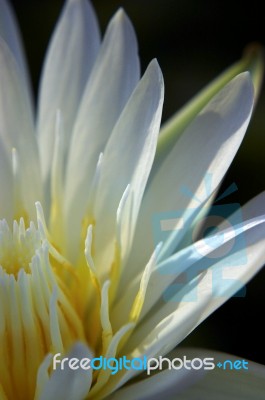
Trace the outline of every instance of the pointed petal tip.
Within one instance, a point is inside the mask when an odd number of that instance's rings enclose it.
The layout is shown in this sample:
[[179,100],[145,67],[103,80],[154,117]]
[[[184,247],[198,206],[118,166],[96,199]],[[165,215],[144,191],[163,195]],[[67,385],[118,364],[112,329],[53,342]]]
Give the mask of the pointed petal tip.
[[154,58],[150,61],[149,66],[154,66],[156,68],[160,69],[160,68],[157,58]]
[[237,75],[232,81],[239,81],[242,85],[243,87],[245,84],[245,88],[248,92],[253,98],[253,102],[254,100],[254,86],[252,80],[251,75],[249,71],[245,71]]
[[[251,75],[248,70],[237,75],[226,84],[221,90],[219,96],[225,95],[231,111],[232,113],[232,109],[230,105],[231,102],[234,102],[237,110],[241,112],[242,116],[247,116],[247,122],[246,128],[248,124],[253,110],[255,93],[254,90],[254,86],[252,80]],[[208,104],[215,104],[213,100]],[[236,114],[234,114],[235,110],[233,112],[235,119]]]
[[159,83],[160,83],[163,88],[164,86],[164,81],[163,74],[157,59],[155,58],[153,59],[152,59],[148,66],[146,70],[147,71],[151,72],[154,76],[157,75]]
[[120,18],[122,18],[126,16],[127,15],[123,7],[119,7],[116,13],[114,14]]
[[117,34],[122,36],[125,38],[127,37],[128,42],[131,47],[131,48],[135,48],[135,50],[138,54],[138,46],[136,34],[133,24],[129,17],[125,11],[122,7],[120,7],[113,16],[110,21],[106,32],[107,34],[108,29],[110,29],[117,33]]
[[131,21],[129,17],[125,11],[123,7],[119,7],[115,14],[114,13],[113,20],[114,20],[120,23],[124,24],[128,24],[132,25]]
[[242,72],[235,77],[234,80],[244,80],[244,81],[252,83],[251,76],[249,71],[245,71],[243,72]]

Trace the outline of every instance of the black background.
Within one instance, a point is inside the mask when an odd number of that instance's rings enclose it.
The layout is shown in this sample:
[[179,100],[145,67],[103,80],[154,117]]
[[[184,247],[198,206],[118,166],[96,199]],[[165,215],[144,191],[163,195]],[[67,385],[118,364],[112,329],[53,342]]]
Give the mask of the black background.
[[[245,46],[249,43],[255,41],[265,44],[265,18],[260,6],[261,2],[252,0],[247,7],[241,2],[227,0],[220,2],[197,0],[138,0],[130,1],[98,0],[93,3],[98,15],[100,25],[103,33],[108,21],[118,7],[122,6],[131,18],[138,36],[143,71],[152,58],[157,57],[164,75],[166,91],[166,97],[163,118],[166,119],[195,94],[200,89],[231,64],[240,58]],[[265,363],[264,332],[262,325],[265,302],[265,271],[261,271],[247,287],[247,294],[245,298],[233,298],[204,322],[184,343],[222,350],[259,362]],[[243,203],[264,189],[265,149],[265,90],[263,90],[261,97],[244,141],[223,183],[223,190],[235,181],[240,190],[228,200]],[[29,1],[14,0],[13,3],[23,34],[35,91],[37,93],[37,84],[46,47],[55,22],[64,2],[57,0]]]

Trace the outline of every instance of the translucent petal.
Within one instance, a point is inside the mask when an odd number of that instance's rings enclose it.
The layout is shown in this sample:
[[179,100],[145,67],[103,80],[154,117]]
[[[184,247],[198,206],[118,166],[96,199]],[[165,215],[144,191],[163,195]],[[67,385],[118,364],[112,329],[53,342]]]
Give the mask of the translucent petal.
[[[96,238],[95,246],[96,256],[99,266],[102,270],[108,268],[110,260],[113,258],[113,254],[109,253],[108,249],[114,237],[116,230],[116,221],[115,217],[121,197],[129,182],[130,184],[130,190],[133,194],[133,209],[131,219],[132,226],[134,226],[145,187],[153,161],[160,124],[163,100],[163,78],[159,67],[156,61],[152,61],[145,74],[133,93],[114,129],[105,149],[97,196],[95,202]],[[105,255],[102,249],[106,248]]]
[[[253,87],[248,73],[243,73],[234,79],[212,99],[186,130],[171,151],[158,171],[149,180],[140,211],[133,248],[131,255],[131,261],[128,266],[127,280],[131,280],[132,272],[136,273],[152,251],[154,238],[153,221],[159,214],[163,219],[163,214],[178,215],[180,219],[184,216],[184,212],[195,210],[215,191],[232,161],[241,143],[248,125],[253,105]],[[178,234],[182,234],[189,225],[184,225],[183,230],[179,227],[173,230],[171,236],[178,238]],[[209,190],[205,190],[205,182],[211,185]],[[207,178],[210,178],[210,182],[206,182]],[[144,242],[141,237],[145,237]],[[175,248],[171,246],[171,251]],[[186,193],[187,189],[190,194]]]
[[35,210],[35,199],[42,200],[42,193],[38,152],[33,123],[33,118],[31,106],[23,77],[12,54],[5,43],[0,38],[0,135],[7,152],[11,155],[12,148],[16,148],[19,165],[21,180],[23,207],[30,218],[34,220]]
[[50,170],[54,144],[54,129],[57,111],[60,110],[64,121],[65,141],[65,152],[68,146],[74,122],[84,88],[97,54],[100,42],[97,21],[91,4],[86,0],[68,0],[65,5],[50,43],[46,57],[42,74],[40,88],[38,114],[38,123],[39,147],[41,159],[42,172],[45,180],[47,180]]
[[28,70],[27,68],[24,51],[18,25],[16,19],[15,15],[9,2],[5,0],[0,0],[0,36],[4,39],[15,58],[18,65],[23,75],[28,89],[28,94],[31,98],[31,90],[29,82]]
[[66,200],[65,211],[72,232],[79,231],[81,220],[87,210],[87,204],[91,189],[91,185],[100,153],[104,150],[112,130],[118,119],[139,78],[139,64],[137,43],[134,31],[130,21],[123,10],[119,10],[110,22],[105,35],[100,51],[90,78],[86,86],[74,127],[66,173],[66,187],[65,196]]

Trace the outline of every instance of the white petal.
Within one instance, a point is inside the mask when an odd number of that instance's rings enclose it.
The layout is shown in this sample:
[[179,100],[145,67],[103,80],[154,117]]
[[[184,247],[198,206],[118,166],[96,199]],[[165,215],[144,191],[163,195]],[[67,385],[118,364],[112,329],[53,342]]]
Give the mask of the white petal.
[[[194,370],[190,371],[184,368],[177,371],[173,369],[171,370],[164,370],[152,376],[148,376],[138,382],[127,385],[111,395],[108,400],[135,400],[137,395],[137,400],[159,400],[162,398],[170,399],[172,394],[175,395],[188,387],[196,381],[198,381],[203,373],[199,373]],[[169,355],[165,356],[170,359],[173,358],[170,353]]]
[[[184,339],[194,328],[198,323],[198,321],[210,298],[210,295],[204,297],[201,301],[191,301],[175,304],[175,309],[163,319],[162,315],[161,318],[157,325],[153,324],[149,324],[149,329],[151,326],[151,330],[146,330],[147,324],[139,325],[133,333],[129,341],[123,350],[125,353],[130,352],[132,357],[138,357],[144,355],[148,357],[154,357],[158,355],[164,355],[170,351]],[[198,284],[198,281],[193,285]],[[149,321],[152,319],[152,316]]]
[[[142,266],[152,251],[154,237],[152,227],[153,218],[161,213],[170,212],[173,217],[176,213],[181,216],[181,210],[193,210],[210,195],[216,189],[231,163],[242,140],[249,122],[253,104],[253,87],[248,73],[243,73],[235,78],[216,95],[190,125],[179,139],[159,170],[152,172],[143,201],[139,216],[136,232],[136,237],[131,257],[131,262],[128,267],[127,281],[131,279],[132,273],[136,273]],[[205,189],[205,179],[208,175],[211,179],[210,192]],[[191,193],[192,200],[187,194],[181,192],[183,187]]]
[[[207,300],[203,303],[187,303],[182,307],[180,313],[173,313],[163,320],[152,330],[148,332],[145,332],[145,336],[140,345],[130,352],[130,347],[134,348],[134,344],[131,345],[131,337],[127,346],[126,344],[121,350],[123,354],[127,354],[127,358],[143,358],[144,355],[148,358],[162,356],[166,354],[171,349],[180,342],[183,338],[187,336],[198,319]],[[114,378],[109,387],[112,390],[122,386],[129,380],[139,373],[139,371],[132,369],[127,371],[123,370]],[[174,344],[172,347],[172,340],[174,340]],[[171,347],[168,346],[169,340]]]
[[31,107],[21,72],[18,68],[13,56],[10,52],[5,43],[0,38],[0,134],[3,143],[10,155],[12,148],[16,148],[20,167],[23,206],[33,219],[35,215],[35,208],[34,204],[36,200],[42,200],[38,152],[36,138],[34,132],[33,120]]
[[[219,400],[227,399],[240,400],[261,400],[264,396],[265,367],[250,361],[248,361],[248,370],[243,369],[239,370],[225,370],[217,368],[206,373],[193,385],[185,391],[177,395],[178,400],[210,400],[214,399]],[[178,350],[179,355],[182,352],[187,355],[190,359],[198,357],[202,358],[209,357],[215,359],[215,364],[219,362],[223,363],[227,360],[234,362],[242,359],[229,354],[221,353],[210,350],[192,349],[187,349],[183,348],[183,350]],[[168,399],[175,399],[175,393],[178,393],[178,387],[172,385],[171,392],[172,397]]]
[[[194,243],[178,252],[162,262],[155,265],[151,272],[146,294],[143,308],[141,314],[142,320],[150,310],[162,296],[165,296],[165,291],[183,274],[190,271],[196,265],[201,267],[196,268],[196,274],[192,272],[192,278],[197,274],[198,270],[204,270],[211,266],[216,260],[218,254],[219,260],[221,255],[216,252],[227,255],[237,237],[255,226],[265,222],[265,217],[256,217],[244,222],[236,216],[234,219],[234,224],[218,230],[218,234],[212,234],[205,240],[204,238]],[[119,300],[115,306],[112,313],[113,323],[119,326],[124,323],[123,318],[126,318],[138,290],[139,284],[144,274],[139,274],[137,278],[130,282],[128,286],[124,288],[124,292],[119,295]],[[183,283],[178,283],[179,291],[188,283],[187,278]],[[165,315],[158,314],[157,317],[162,319]],[[174,304],[170,309],[174,310]],[[176,293],[177,284],[174,290]],[[168,308],[165,305],[164,310]],[[230,224],[232,219],[230,216]],[[223,261],[225,264],[225,257]]]
[[[59,368],[61,364],[57,364],[56,370],[52,372],[50,379],[46,383],[40,396],[40,400],[56,400],[60,399],[67,400],[83,400],[88,393],[92,382],[92,369],[86,370],[80,368],[75,370],[70,368],[66,362],[63,369]],[[66,355],[67,358],[76,358],[80,360],[84,358],[92,359],[93,357],[92,352],[84,345],[78,342],[72,349],[69,354]]]
[[[204,257],[189,270],[189,281],[180,285],[172,285],[170,289],[164,297],[165,302],[155,307],[146,319],[137,328],[130,338],[129,345],[131,349],[143,340],[142,344],[146,343],[145,348],[147,352],[148,347],[147,343],[156,331],[162,321],[166,321],[170,314],[175,320],[175,329],[178,330],[179,324],[186,307],[197,315],[199,306],[201,313],[197,321],[196,326],[204,320],[207,316],[213,312],[232,296],[242,288],[265,263],[265,222],[255,226],[252,222],[248,224],[250,228],[236,238],[236,242],[232,248],[225,255],[218,258],[218,254],[215,250],[209,257]],[[168,336],[167,343],[167,351],[169,351],[176,345],[176,339],[174,331],[170,326],[165,326],[165,332]],[[255,199],[243,209],[243,214],[248,215],[248,209],[252,210],[251,214],[255,208],[254,204],[261,205],[264,194]],[[163,343],[157,342],[157,347],[163,350]],[[226,249],[225,245],[220,248]],[[196,277],[191,281],[192,276]],[[210,263],[210,268],[206,265]]]
[[[265,265],[265,225],[264,223],[257,226],[243,234],[242,241],[243,249],[239,248],[227,254],[228,259],[232,256],[242,261],[238,266],[234,266],[226,267],[225,261],[217,263],[211,268],[212,270],[215,294],[204,311],[199,324],[224,303],[229,298],[235,294],[239,290]],[[265,214],[264,206],[265,204],[265,191],[252,200],[242,208],[242,214],[246,217],[252,217],[261,213]],[[205,276],[201,286],[201,290],[207,292],[207,276]],[[228,261],[228,265],[232,264]]]
[[114,126],[139,79],[139,64],[137,43],[134,31],[130,21],[123,10],[119,10],[110,22],[101,48],[92,73],[85,89],[74,129],[67,168],[66,183],[66,214],[73,231],[73,223],[80,223],[86,209],[88,196],[99,155],[103,150]]
[[99,34],[97,22],[91,4],[86,0],[67,0],[61,16],[58,22],[47,53],[41,80],[38,116],[38,125],[39,141],[42,169],[45,179],[50,170],[54,141],[54,128],[57,110],[60,109],[64,123],[66,139],[66,145],[69,141],[71,132],[85,84],[93,65],[99,46]]
[[13,203],[12,178],[11,157],[11,151],[8,158],[7,152],[3,144],[0,136],[0,219],[6,219],[8,223],[11,223],[13,216]]
[[[170,400],[210,400],[214,399],[221,400],[227,399],[244,400],[254,399],[255,400],[260,400],[264,393],[265,366],[248,361],[248,370],[223,370],[217,367],[209,371],[203,369],[197,370],[188,370],[183,368],[179,370],[168,369],[134,383],[125,386],[110,396],[110,400],[133,400],[137,397],[138,400],[158,400],[164,397]],[[169,359],[179,358],[183,359],[184,355],[190,360],[197,358],[214,358],[215,365],[219,362],[223,363],[227,360],[234,362],[242,358],[210,350],[181,348],[165,355]],[[166,360],[162,365],[166,366]]]
[[[120,118],[113,131],[110,139],[105,149],[98,191],[95,203],[95,220],[97,221],[96,230],[95,252],[101,266],[108,268],[113,254],[109,254],[107,249],[114,237],[116,226],[115,216],[121,198],[129,182],[130,184],[130,191],[134,196],[133,202],[132,219],[131,224],[133,225],[137,216],[142,197],[152,164],[155,152],[161,117],[163,100],[163,78],[159,67],[156,61],[152,61],[144,76],[133,93]],[[107,251],[105,254],[102,250],[106,247]],[[107,258],[103,261],[106,254]]]
[[30,93],[29,79],[28,75],[28,71],[25,59],[24,50],[22,44],[21,38],[18,25],[12,8],[9,2],[5,0],[0,0],[0,36],[4,39],[15,58],[18,65],[24,76],[25,82],[27,82],[28,88]]

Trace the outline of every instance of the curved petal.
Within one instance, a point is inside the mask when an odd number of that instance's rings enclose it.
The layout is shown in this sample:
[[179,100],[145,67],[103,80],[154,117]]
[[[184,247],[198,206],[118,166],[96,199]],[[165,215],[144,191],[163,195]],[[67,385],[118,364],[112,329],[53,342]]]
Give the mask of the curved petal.
[[[214,370],[208,371],[193,385],[182,393],[178,394],[178,400],[192,400],[196,398],[196,400],[228,399],[239,400],[261,400],[264,396],[265,366],[249,361],[247,361],[247,370],[243,368],[239,370],[238,369],[230,370],[224,370],[221,368],[215,368]],[[210,358],[214,357],[215,363],[220,362],[223,364],[226,360],[230,360],[234,362],[240,359],[232,355],[209,350],[195,349],[187,349],[183,348],[183,350],[179,350],[178,353],[182,352],[190,358],[200,357],[201,358],[210,357]],[[178,393],[178,389],[177,386],[172,386],[171,391],[172,396],[168,399],[175,399],[175,391]]]
[[[56,400],[60,399],[69,400],[83,400],[88,393],[92,382],[92,369],[86,370],[80,368],[76,369],[76,367],[71,369],[67,363],[65,363],[64,368],[60,368],[61,364],[57,365],[57,369],[52,373],[50,378],[47,380],[46,372],[40,368],[38,378],[39,382],[42,380],[40,374],[43,375],[43,382],[45,382],[44,386],[40,395],[40,400]],[[79,360],[86,358],[92,359],[93,357],[92,353],[86,346],[81,343],[77,343],[67,355],[67,359],[76,358]]]
[[[218,308],[246,284],[265,264],[265,228],[264,224],[260,224],[248,232],[244,234],[242,239],[243,248],[227,254],[228,257],[232,255],[233,259],[236,256],[238,260],[242,260],[238,267],[230,267],[223,268],[221,262],[213,266],[212,271],[214,278],[216,296],[212,298],[207,307],[204,311],[201,318],[200,323]],[[242,215],[246,218],[252,218],[265,213],[264,204],[265,206],[265,192],[263,192],[253,199],[242,208]],[[205,277],[205,281],[201,288],[207,291],[206,284],[207,277]]]
[[27,83],[30,99],[31,97],[31,88],[30,88],[28,71],[23,47],[20,34],[18,25],[16,20],[15,15],[9,2],[5,0],[0,0],[0,35],[4,40],[7,44],[12,53],[15,58],[18,65],[23,74],[25,81]]
[[[175,346],[179,343],[181,337],[185,337],[189,333],[191,328],[197,320],[203,308],[204,304],[199,304],[195,312],[190,303],[185,306],[183,311],[179,320],[178,329],[176,329],[176,316],[171,315],[160,323],[155,332],[150,332],[149,339],[151,335],[152,337],[151,341],[145,341],[131,353],[126,353],[126,348],[122,350],[121,354],[126,354],[127,359],[148,357],[147,359],[154,357],[162,356],[167,353],[167,342],[169,338],[169,331],[173,328],[175,339]],[[126,368],[122,370],[112,378],[107,387],[103,389],[100,395],[104,396],[118,389],[135,376],[139,374],[138,370]],[[175,330],[173,327],[175,325]]]
[[[250,400],[248,399],[260,400],[264,394],[265,367],[250,361],[246,361],[248,370],[243,369],[239,370],[224,370],[216,367],[212,370],[208,371],[202,369],[198,370],[188,370],[184,368],[179,370],[169,369],[156,373],[155,375],[125,386],[110,396],[110,400],[121,400],[125,398],[128,400],[133,400],[137,397],[138,400],[158,400],[165,396],[169,400],[209,400],[216,399]],[[184,355],[190,360],[197,358],[213,358],[215,365],[220,362],[223,364],[227,359],[233,363],[240,359],[235,356],[210,350],[199,349],[179,348],[165,356],[170,360],[177,358],[183,359]],[[167,361],[164,361],[165,366]]]
[[22,75],[13,56],[4,41],[0,38],[0,135],[3,144],[6,148],[7,153],[11,154],[12,149],[16,148],[20,177],[20,188],[23,207],[28,215],[34,220],[35,216],[35,200],[42,200],[41,184],[37,144],[34,131],[32,111]]
[[[127,346],[131,349],[139,347],[148,351],[149,345],[158,333],[163,336],[163,332],[160,328],[161,324],[164,324],[164,329],[167,336],[167,342],[157,340],[155,344],[156,352],[163,354],[165,350],[170,351],[176,344],[176,336],[183,327],[181,320],[186,308],[190,309],[191,316],[194,312],[198,316],[197,321],[192,330],[207,317],[238,291],[245,284],[252,278],[265,263],[265,222],[259,224],[251,227],[239,236],[234,244],[232,240],[233,247],[227,250],[225,245],[221,247],[226,250],[226,254],[221,256],[214,250],[210,257],[204,257],[192,267],[189,272],[189,282],[185,283],[173,285],[164,294],[164,301],[154,307],[148,315],[133,333]],[[247,216],[253,216],[255,207],[258,213],[264,210],[264,193],[253,200],[243,208],[243,214]],[[163,323],[171,317],[174,322],[172,327]],[[200,317],[197,311],[200,310]]]
[[[97,195],[95,201],[96,238],[95,245],[95,254],[96,260],[101,269],[101,273],[109,267],[109,263],[113,258],[113,254],[108,253],[108,248],[115,237],[116,229],[116,221],[115,217],[119,204],[121,198],[129,182],[130,184],[130,192],[133,193],[133,201],[132,214],[130,223],[134,226],[138,212],[142,197],[152,164],[155,152],[161,117],[164,93],[163,78],[159,67],[155,59],[149,66],[145,74],[133,93],[114,129],[105,150]],[[107,252],[102,251],[105,247]]]
[[139,79],[139,64],[137,43],[134,30],[129,19],[123,10],[119,10],[111,20],[108,27],[97,59],[93,70],[84,92],[77,118],[75,123],[67,167],[65,196],[66,200],[66,218],[69,219],[69,224],[73,231],[73,224],[79,224],[85,213],[92,179],[94,175],[99,155],[104,149],[111,132]]
[[[183,369],[177,371],[173,369],[171,370],[165,370],[157,373],[152,376],[147,376],[143,379],[134,383],[130,384],[130,382],[124,387],[121,388],[116,392],[109,396],[109,400],[135,400],[137,397],[137,400],[159,400],[162,398],[170,399],[172,394],[176,395],[178,393],[184,390],[199,380],[205,373],[192,370],[188,370],[183,368]],[[176,352],[173,352],[167,355],[167,358],[172,359]]]
[[0,194],[0,220],[5,218],[7,222],[11,224],[13,217],[13,196],[12,178],[11,155],[10,151],[9,158],[5,148],[2,142],[1,135],[0,137],[0,187],[1,185]]
[[[222,89],[209,103],[186,130],[171,151],[162,166],[149,180],[139,215],[133,249],[126,279],[128,282],[132,277],[132,273],[137,273],[152,251],[153,246],[153,236],[152,223],[155,216],[168,212],[180,214],[187,210],[195,209],[216,189],[231,163],[240,145],[249,122],[253,105],[253,86],[247,72],[238,76]],[[205,189],[206,177],[210,177],[210,192]],[[184,230],[177,230],[171,234],[178,236]]]
[[91,4],[86,0],[68,0],[66,3],[53,35],[45,60],[44,68],[42,73],[39,98],[38,119],[39,146],[41,159],[42,170],[45,180],[50,170],[54,144],[54,129],[57,111],[60,110],[64,121],[65,143],[68,144],[76,115],[83,91],[85,85],[91,70],[99,47],[100,41],[97,21]]
[[[187,285],[187,292],[188,290],[189,280],[193,279],[199,271],[203,271],[212,266],[223,254],[228,256],[232,254],[230,251],[237,240],[244,246],[246,242],[237,238],[248,230],[265,222],[265,216],[261,217],[255,217],[249,220],[242,222],[241,217],[234,216],[229,218],[229,227],[225,226],[219,227],[218,232],[208,236],[207,239],[203,238],[178,252],[162,262],[157,262],[150,273],[148,285],[140,318],[143,319],[146,315],[159,300],[161,301],[161,295],[164,299],[170,295],[170,290],[173,289],[173,293],[179,291]],[[112,321],[115,326],[119,326],[124,323],[123,319],[127,320],[127,316],[129,312],[139,287],[143,274],[139,274],[124,290],[123,294],[120,294],[119,299],[115,305],[112,314]],[[174,284],[178,278],[180,280],[179,284]],[[224,256],[223,263],[225,266],[226,260]],[[181,282],[181,278],[185,282]],[[184,278],[187,274],[186,280]]]

